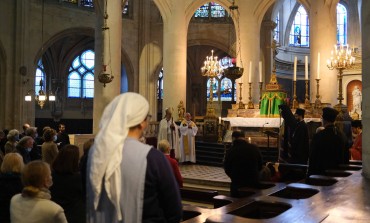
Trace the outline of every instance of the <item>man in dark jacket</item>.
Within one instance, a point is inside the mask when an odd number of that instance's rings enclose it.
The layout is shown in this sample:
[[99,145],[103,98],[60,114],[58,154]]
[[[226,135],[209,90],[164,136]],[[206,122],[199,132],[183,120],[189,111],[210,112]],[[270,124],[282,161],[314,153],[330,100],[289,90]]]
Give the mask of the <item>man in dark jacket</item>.
[[231,180],[230,191],[230,196],[235,197],[240,197],[238,189],[242,187],[257,187],[259,183],[259,173],[262,168],[262,157],[258,147],[255,145],[248,143],[245,139],[244,133],[240,131],[234,131],[232,134],[233,144],[229,151],[226,154],[224,164],[225,173],[229,176]]
[[286,125],[284,126],[288,127],[288,133],[291,134],[287,137],[288,139],[288,149],[289,155],[287,161],[290,163],[303,164],[307,164],[309,153],[309,137],[307,124],[305,123],[304,118],[305,110],[303,109],[297,108],[294,117],[290,109],[287,105],[280,105],[281,113]]
[[345,141],[343,133],[337,128],[334,124],[338,111],[332,108],[326,107],[323,110],[322,120],[324,129],[314,135],[310,147],[309,165],[308,172],[308,176],[315,174],[317,175],[324,174],[326,170],[336,168],[340,164],[344,163],[344,155]]

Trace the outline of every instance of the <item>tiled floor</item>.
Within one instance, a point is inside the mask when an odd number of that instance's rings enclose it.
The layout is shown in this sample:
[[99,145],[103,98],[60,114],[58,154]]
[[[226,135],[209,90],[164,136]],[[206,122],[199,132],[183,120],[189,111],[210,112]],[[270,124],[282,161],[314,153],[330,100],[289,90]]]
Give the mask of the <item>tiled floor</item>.
[[179,166],[182,176],[184,180],[184,186],[195,187],[200,187],[212,189],[229,189],[230,179],[225,173],[223,167],[217,167],[193,164],[187,165],[180,164]]

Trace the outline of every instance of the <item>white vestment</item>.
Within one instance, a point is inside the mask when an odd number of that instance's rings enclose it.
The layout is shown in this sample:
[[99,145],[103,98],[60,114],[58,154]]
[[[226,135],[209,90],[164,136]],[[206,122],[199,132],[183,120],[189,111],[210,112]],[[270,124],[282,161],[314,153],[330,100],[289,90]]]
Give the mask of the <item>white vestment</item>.
[[[159,144],[160,139],[161,140],[166,139],[169,143],[171,147],[171,149],[174,149],[175,153],[175,158],[179,160],[180,160],[180,152],[179,133],[178,126],[171,120],[167,121],[167,119],[165,118],[161,120],[159,124],[159,130],[157,139]],[[172,124],[172,122],[175,127],[175,128],[173,131],[170,127],[170,125]],[[158,149],[158,144],[157,147]]]
[[[196,162],[195,147],[195,137],[197,133],[198,129],[196,125],[193,121],[189,121],[183,120],[185,121],[182,121],[179,128],[180,128],[181,138],[180,147],[181,153],[180,162],[182,162],[189,161],[194,163]],[[191,127],[193,128],[189,128],[189,126]]]

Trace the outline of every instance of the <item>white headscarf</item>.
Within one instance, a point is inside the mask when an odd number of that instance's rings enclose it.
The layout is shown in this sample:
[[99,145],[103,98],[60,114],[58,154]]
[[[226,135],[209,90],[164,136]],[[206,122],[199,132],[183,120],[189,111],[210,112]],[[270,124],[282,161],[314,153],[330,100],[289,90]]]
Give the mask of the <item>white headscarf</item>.
[[104,187],[109,199],[115,205],[118,220],[122,220],[122,215],[119,204],[121,193],[121,174],[120,165],[122,158],[122,151],[125,139],[127,138],[129,128],[137,125],[144,121],[147,115],[148,115],[149,107],[148,101],[142,96],[136,93],[129,92],[120,95],[116,97],[109,103],[105,109],[99,124],[100,129],[96,137],[89,155],[89,164],[90,168],[89,177],[90,182],[93,192],[94,209],[96,210],[98,206],[102,189],[102,182],[104,178]]

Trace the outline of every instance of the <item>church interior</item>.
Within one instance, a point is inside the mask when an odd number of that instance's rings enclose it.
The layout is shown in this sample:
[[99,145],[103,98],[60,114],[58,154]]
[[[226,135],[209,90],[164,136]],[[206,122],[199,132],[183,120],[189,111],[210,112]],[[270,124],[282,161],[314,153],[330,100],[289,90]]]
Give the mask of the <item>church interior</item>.
[[179,165],[185,182],[181,192],[183,200],[183,222],[369,222],[370,194],[370,138],[363,137],[362,161],[352,160],[340,170],[329,171],[326,176],[317,175],[308,179],[297,178],[293,170],[306,171],[308,165],[293,165],[283,162],[273,167],[282,174],[287,173],[285,181],[267,182],[257,189],[245,188],[243,198],[231,198],[228,193],[230,182],[222,167],[226,150],[231,146],[231,130],[240,129],[246,131],[246,139],[260,148],[264,164],[275,164],[281,162],[282,119],[279,104],[287,104],[293,112],[300,108],[305,110],[305,120],[308,124],[310,139],[322,122],[322,107],[333,107],[339,112],[337,123],[351,139],[351,120],[362,120],[364,136],[370,133],[370,99],[370,11],[370,2],[365,0],[181,0],[34,0],[22,1],[0,0],[0,31],[0,129],[21,129],[25,122],[41,131],[47,125],[57,130],[59,124],[64,124],[73,144],[80,146],[87,140],[94,137],[99,130],[99,122],[105,108],[117,95],[127,92],[137,92],[148,100],[152,118],[145,135],[147,143],[156,147],[159,122],[164,118],[166,109],[171,109],[174,121],[179,125],[188,112],[199,129],[195,137],[196,165]]

